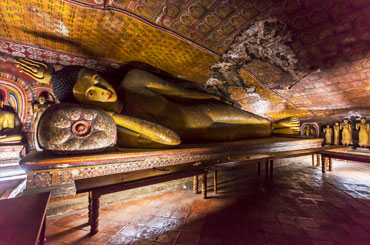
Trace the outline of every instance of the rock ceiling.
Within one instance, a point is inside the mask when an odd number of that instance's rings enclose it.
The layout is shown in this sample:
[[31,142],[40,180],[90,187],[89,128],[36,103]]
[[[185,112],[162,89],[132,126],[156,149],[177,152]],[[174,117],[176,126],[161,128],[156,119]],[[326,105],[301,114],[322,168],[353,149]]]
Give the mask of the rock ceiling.
[[59,65],[77,64],[87,66],[101,71],[118,72],[128,64],[145,65],[165,72],[175,77],[201,84],[205,84],[210,77],[210,66],[219,61],[221,56],[236,44],[233,38],[258,20],[266,18],[275,18],[286,26],[292,38],[289,44],[297,59],[297,66],[307,75],[300,79],[292,79],[287,72],[265,59],[251,59],[236,71],[247,85],[255,87],[255,93],[248,93],[236,87],[232,88],[231,99],[237,102],[245,109],[273,119],[278,119],[292,115],[303,117],[325,116],[340,110],[352,110],[370,107],[370,54],[370,2],[366,0],[286,0],[282,1],[272,0],[146,0],[63,0],[3,0],[0,6],[0,54],[16,57],[25,56]]

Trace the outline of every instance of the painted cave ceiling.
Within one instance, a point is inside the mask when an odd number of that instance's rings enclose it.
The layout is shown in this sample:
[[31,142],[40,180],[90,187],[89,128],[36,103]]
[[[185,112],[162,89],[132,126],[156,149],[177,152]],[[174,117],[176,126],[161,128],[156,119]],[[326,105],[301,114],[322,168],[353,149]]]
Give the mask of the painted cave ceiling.
[[[104,72],[119,74],[126,66],[142,66],[149,67],[155,71],[162,71],[176,78],[187,80],[195,83],[206,89],[210,78],[216,74],[209,67],[222,60],[226,64],[231,64],[229,68],[222,66],[219,70],[226,69],[225,81],[219,85],[228,91],[226,95],[247,110],[272,119],[278,119],[293,115],[301,117],[323,117],[334,113],[370,107],[370,9],[370,1],[366,0],[246,0],[134,0],[1,0],[0,9],[0,62],[8,62],[14,57],[26,57],[51,63],[58,67],[68,65],[82,65]],[[280,34],[262,44],[262,50],[251,50],[256,44],[239,58],[237,64],[230,61],[225,55],[243,41],[251,40],[250,36],[243,39],[243,31],[249,30],[257,21],[267,19],[273,19],[281,25]],[[293,76],[289,69],[277,65],[284,55],[292,60],[295,71],[300,71]],[[282,51],[282,55],[275,55],[282,47],[275,44],[285,38],[285,43],[289,48]],[[240,86],[227,86],[236,77],[240,77]],[[273,59],[263,51],[273,51]]]

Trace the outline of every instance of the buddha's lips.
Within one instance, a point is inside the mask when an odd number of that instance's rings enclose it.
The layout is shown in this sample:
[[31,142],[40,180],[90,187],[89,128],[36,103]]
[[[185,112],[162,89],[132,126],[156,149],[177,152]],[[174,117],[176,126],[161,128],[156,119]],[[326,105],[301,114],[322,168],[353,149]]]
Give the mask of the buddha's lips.
[[112,98],[113,94],[114,93],[110,93],[108,96],[108,99]]

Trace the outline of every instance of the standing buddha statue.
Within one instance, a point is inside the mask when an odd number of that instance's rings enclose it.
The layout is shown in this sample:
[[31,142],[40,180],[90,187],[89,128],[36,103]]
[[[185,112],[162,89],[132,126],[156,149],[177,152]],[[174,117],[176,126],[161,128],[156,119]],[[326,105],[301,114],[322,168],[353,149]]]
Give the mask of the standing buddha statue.
[[340,124],[340,128],[342,131],[342,144],[345,146],[350,146],[348,145],[352,144],[352,126],[347,118],[342,121],[344,122]]
[[334,134],[334,145],[339,145],[340,143],[340,126],[339,122],[335,122],[334,126],[333,124]]
[[327,145],[331,145],[332,143],[332,139],[333,129],[329,126],[331,125],[326,125],[326,128],[323,129],[323,131],[325,135],[325,144]]
[[359,130],[359,143],[360,147],[368,147],[369,145],[369,134],[370,130],[369,123],[366,123],[366,118],[361,118],[361,119],[360,123],[356,123],[356,130]]

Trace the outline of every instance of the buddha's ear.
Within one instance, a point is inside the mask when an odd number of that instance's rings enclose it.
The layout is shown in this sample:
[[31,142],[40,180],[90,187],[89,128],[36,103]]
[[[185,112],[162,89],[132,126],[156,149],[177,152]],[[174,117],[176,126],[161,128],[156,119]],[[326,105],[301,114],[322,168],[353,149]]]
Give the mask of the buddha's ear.
[[92,77],[93,82],[94,84],[98,84],[99,82],[99,78],[98,80],[99,76],[98,74],[94,74]]

